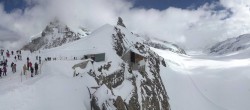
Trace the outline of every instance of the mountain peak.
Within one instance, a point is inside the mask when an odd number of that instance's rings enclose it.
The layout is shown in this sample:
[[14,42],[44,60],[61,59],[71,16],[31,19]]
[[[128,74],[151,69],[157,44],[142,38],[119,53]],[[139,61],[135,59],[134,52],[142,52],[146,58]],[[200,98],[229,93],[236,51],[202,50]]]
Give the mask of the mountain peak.
[[117,25],[119,25],[126,28],[126,26],[125,26],[121,17],[118,17],[118,20]]
[[24,46],[22,49],[27,50],[36,51],[42,49],[48,49],[60,46],[64,44],[78,40],[82,37],[88,35],[88,32],[83,31],[85,30],[78,29],[82,31],[76,31],[72,30],[72,29],[62,22],[57,18],[54,18],[45,28],[42,32],[37,35],[32,37],[31,42]]

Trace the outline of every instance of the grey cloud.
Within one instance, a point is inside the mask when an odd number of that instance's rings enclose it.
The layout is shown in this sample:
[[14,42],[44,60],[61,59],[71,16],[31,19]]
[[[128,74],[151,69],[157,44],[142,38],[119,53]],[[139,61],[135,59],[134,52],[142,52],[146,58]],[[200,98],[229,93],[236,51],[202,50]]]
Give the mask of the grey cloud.
[[[22,45],[29,41],[29,37],[40,32],[50,20],[56,16],[73,28],[77,28],[80,26],[86,27],[93,30],[107,23],[115,25],[118,16],[122,17],[127,28],[135,33],[143,34],[149,36],[155,37],[177,43],[189,50],[200,50],[213,43],[231,37],[235,37],[241,34],[250,33],[250,22],[249,20],[250,14],[249,10],[250,0],[245,0],[240,2],[237,0],[220,0],[220,2],[216,4],[205,5],[195,10],[190,8],[186,10],[172,7],[162,11],[153,9],[133,8],[133,3],[126,0],[26,0],[30,6],[23,11],[16,10],[11,13],[4,12],[3,8],[0,4],[0,17],[1,15],[0,26],[5,29],[0,29],[0,35],[10,36],[1,38],[5,43],[0,44],[9,47],[14,47],[18,45]],[[226,8],[222,10],[214,10],[215,5],[220,5]],[[12,34],[16,34],[18,37],[11,39]],[[228,10],[230,9],[231,13]]]

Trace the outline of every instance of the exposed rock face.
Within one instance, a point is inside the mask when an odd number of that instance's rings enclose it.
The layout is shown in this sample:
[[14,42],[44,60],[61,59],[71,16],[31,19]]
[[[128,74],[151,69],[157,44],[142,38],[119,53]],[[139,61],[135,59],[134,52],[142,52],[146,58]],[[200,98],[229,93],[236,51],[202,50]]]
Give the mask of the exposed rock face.
[[118,25],[122,26],[126,28],[126,26],[125,26],[121,17],[118,17],[118,20],[117,25]]
[[[145,65],[137,70],[131,70],[131,65],[124,61],[122,61],[116,71],[115,71],[110,74],[105,74],[110,71],[110,68],[114,68],[115,63],[110,61],[109,62],[98,67],[97,71],[90,69],[88,74],[93,77],[99,86],[97,90],[93,94],[91,105],[92,109],[97,110],[101,110],[99,109],[106,110],[110,109],[125,110],[170,110],[170,106],[168,102],[168,96],[165,88],[163,84],[160,76],[161,68],[165,68],[167,66],[165,60],[151,50],[140,41],[133,42],[128,39],[126,35],[122,31],[122,27],[118,26],[113,28],[115,33],[112,34],[113,42],[113,48],[118,56],[122,59],[123,55],[130,50],[135,52],[144,57]],[[113,91],[118,88],[125,83],[127,83],[131,84],[132,89],[129,96],[123,97]],[[98,99],[103,99],[104,94],[108,98],[104,101],[98,101]],[[98,95],[98,90],[104,90],[102,96]]]
[[79,33],[74,32],[66,25],[65,25],[58,20],[56,19],[48,25],[46,27],[42,32],[40,35],[36,36],[32,40],[29,44],[26,45],[21,49],[25,50],[38,51],[36,50],[43,49],[49,49],[51,48],[60,46],[64,44],[78,40],[79,40],[82,35]]
[[126,110],[126,106],[123,101],[121,97],[122,96],[118,96],[116,100],[114,105],[116,106],[117,110]]

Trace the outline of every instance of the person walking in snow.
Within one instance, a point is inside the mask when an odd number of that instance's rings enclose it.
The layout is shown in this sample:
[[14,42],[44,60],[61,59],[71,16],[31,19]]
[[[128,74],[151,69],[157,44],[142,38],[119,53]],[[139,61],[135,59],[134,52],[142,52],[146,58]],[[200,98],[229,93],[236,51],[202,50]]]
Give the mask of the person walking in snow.
[[11,54],[14,55],[14,53],[15,52],[11,51]]
[[39,64],[35,63],[35,75],[38,75],[38,65]]
[[31,73],[31,77],[33,77],[34,68],[32,66],[30,67]]
[[30,61],[28,66],[30,70],[32,66],[32,63]]
[[14,67],[13,69],[14,63],[12,61],[11,66],[13,74],[14,72]]
[[2,79],[2,68],[0,68],[0,76]]
[[14,64],[13,67],[13,73],[17,72],[16,71],[16,64]]
[[9,66],[7,65],[8,61],[7,58],[5,61],[5,66]]
[[25,63],[23,66],[23,73],[25,76],[27,68],[26,64]]
[[39,56],[39,64],[41,64],[41,56]]
[[20,54],[19,56],[19,60],[22,60],[22,56]]
[[7,74],[7,69],[5,65],[3,68],[3,76],[7,76],[7,75],[6,72]]
[[10,53],[8,51],[7,53],[7,57],[9,58],[10,57]]
[[14,57],[15,61],[17,61],[16,58],[16,56]]
[[4,51],[5,50],[1,49],[1,56],[3,56]]
[[29,57],[27,57],[27,66],[29,62]]

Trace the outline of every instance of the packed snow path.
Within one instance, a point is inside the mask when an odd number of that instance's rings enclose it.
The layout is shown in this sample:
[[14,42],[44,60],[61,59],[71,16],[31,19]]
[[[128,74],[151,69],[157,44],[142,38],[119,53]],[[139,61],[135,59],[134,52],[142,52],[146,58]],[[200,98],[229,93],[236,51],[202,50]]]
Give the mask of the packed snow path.
[[169,63],[170,69],[166,69],[166,74],[161,75],[166,87],[170,100],[171,110],[248,110],[250,107],[249,103],[250,101],[250,59],[238,59],[233,57],[229,57],[225,58],[223,56],[220,58],[215,58],[204,56],[197,56],[193,57],[181,56],[168,52],[160,50],[154,49],[157,53],[164,57]]
[[[92,83],[94,82],[84,82],[83,78],[73,78],[73,70],[69,69],[75,64],[81,61],[65,61],[61,60],[57,61],[44,62],[40,73],[32,78],[29,71],[27,76],[22,76],[22,83],[21,80],[21,73],[23,64],[25,63],[28,55],[34,65],[35,59],[36,54],[30,54],[27,52],[23,52],[22,56],[24,60],[20,61],[14,61],[14,56],[9,57],[7,62],[15,62],[17,65],[17,73],[12,73],[9,65],[8,68],[7,77],[0,78],[0,110],[58,110],[56,109],[65,110],[85,110],[89,109],[89,94],[86,84]],[[84,76],[85,78],[89,78],[88,76]],[[10,65],[10,63],[7,64]]]

